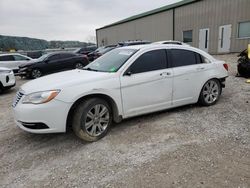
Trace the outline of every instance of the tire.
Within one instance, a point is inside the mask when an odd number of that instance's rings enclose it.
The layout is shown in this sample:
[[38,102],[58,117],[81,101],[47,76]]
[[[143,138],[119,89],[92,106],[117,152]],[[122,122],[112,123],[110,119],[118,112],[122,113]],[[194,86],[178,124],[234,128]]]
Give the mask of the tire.
[[[104,137],[108,132],[111,126],[112,122],[112,111],[109,105],[105,100],[98,98],[91,98],[79,104],[74,113],[73,118],[73,123],[72,127],[75,134],[81,139],[88,142],[93,142],[98,140]],[[106,113],[102,115],[103,111],[104,112]],[[98,114],[96,110],[98,110]]]
[[1,82],[0,83],[0,94],[4,92],[4,88]]
[[30,74],[30,77],[34,79],[41,77],[43,75],[40,69],[33,69]]
[[75,68],[78,69],[82,69],[86,66],[82,63],[78,62],[75,64]]
[[221,83],[216,79],[210,79],[212,80],[208,80],[204,85],[200,93],[199,99],[199,103],[204,106],[209,106],[213,105],[219,100],[222,90]]

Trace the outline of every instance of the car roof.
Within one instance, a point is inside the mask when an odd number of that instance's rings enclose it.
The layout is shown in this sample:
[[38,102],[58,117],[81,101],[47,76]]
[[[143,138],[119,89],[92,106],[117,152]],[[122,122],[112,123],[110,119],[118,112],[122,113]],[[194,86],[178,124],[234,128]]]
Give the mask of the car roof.
[[162,49],[166,48],[170,48],[170,49],[172,48],[177,49],[190,50],[196,52],[205,56],[205,57],[209,57],[211,59],[215,59],[212,56],[205,52],[197,48],[187,45],[183,45],[169,44],[168,44],[149,44],[145,45],[140,45],[130,46],[120,47],[117,49],[126,49],[143,50],[153,50],[164,48]]
[[17,55],[26,56],[19,53],[3,53],[5,54],[0,54],[0,56],[13,55]]
[[64,54],[71,54],[76,55],[76,54],[72,52],[68,52],[67,51],[63,52],[50,52],[45,54],[51,55]]

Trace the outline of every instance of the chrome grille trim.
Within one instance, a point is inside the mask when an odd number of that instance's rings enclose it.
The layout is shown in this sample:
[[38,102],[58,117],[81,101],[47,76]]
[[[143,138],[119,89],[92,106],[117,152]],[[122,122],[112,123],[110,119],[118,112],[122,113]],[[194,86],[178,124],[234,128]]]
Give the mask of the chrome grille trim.
[[24,94],[20,91],[18,91],[15,98],[13,103],[12,106],[12,107],[16,107],[19,102],[23,96]]

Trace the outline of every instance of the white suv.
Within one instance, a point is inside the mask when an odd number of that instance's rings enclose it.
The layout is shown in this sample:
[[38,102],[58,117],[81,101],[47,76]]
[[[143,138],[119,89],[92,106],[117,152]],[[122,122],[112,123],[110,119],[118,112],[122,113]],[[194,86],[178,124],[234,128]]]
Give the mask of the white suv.
[[2,92],[15,86],[16,83],[14,74],[12,70],[7,68],[0,67],[0,93],[2,93]]
[[16,97],[13,104],[15,119],[18,126],[23,130],[34,133],[46,133],[65,132],[71,125],[76,135],[82,139],[88,141],[95,141],[106,135],[113,121],[118,123],[123,119],[135,116],[180,106],[199,102],[203,105],[209,106],[215,104],[218,100],[225,85],[225,80],[228,75],[227,66],[223,61],[218,61],[208,54],[198,49],[192,47],[177,45],[145,45],[141,46],[133,46],[118,48],[113,50],[86,66],[85,70],[77,70],[68,71],[47,76],[29,82],[22,86]]
[[31,58],[17,53],[10,53],[6,54],[0,54],[0,67],[5,67],[13,70],[15,74],[16,73],[17,73],[19,69],[19,66],[28,62],[32,60]]

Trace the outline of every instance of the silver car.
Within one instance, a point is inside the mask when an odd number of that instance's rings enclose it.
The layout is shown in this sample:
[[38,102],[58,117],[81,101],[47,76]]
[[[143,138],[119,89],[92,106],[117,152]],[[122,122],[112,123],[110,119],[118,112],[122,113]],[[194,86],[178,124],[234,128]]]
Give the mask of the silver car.
[[16,53],[12,53],[10,54],[0,54],[0,67],[4,67],[7,68],[12,69],[15,73],[18,72],[19,68],[20,65],[26,63],[31,60],[32,60],[32,58]]

